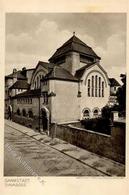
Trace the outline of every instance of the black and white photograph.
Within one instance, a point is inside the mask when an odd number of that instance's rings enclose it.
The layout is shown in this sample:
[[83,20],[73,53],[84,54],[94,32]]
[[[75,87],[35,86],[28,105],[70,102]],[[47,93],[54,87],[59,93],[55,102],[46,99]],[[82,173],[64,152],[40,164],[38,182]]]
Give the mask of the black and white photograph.
[[126,69],[126,48],[127,30],[126,23],[127,17],[126,13],[53,13],[29,13],[11,12],[5,14],[5,73],[4,78],[5,82],[4,109],[4,176],[28,177],[35,176],[70,176],[79,177],[83,176],[88,177],[116,177],[126,177],[126,83],[127,70]]

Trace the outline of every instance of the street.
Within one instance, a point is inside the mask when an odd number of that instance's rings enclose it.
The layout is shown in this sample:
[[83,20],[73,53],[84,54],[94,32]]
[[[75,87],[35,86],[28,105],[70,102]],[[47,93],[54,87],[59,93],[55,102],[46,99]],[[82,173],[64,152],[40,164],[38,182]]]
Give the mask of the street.
[[[102,173],[86,166],[79,162],[55,150],[45,145],[44,145],[28,136],[6,125],[5,126],[5,158],[4,175],[7,176],[31,176],[29,171],[27,171],[24,167],[22,163],[19,163],[19,159],[22,155],[22,162],[26,162],[38,176],[88,176],[93,175],[91,176],[103,175]],[[7,144],[12,148],[19,158],[16,159],[10,152],[8,148],[7,149]]]
[[5,125],[4,156],[4,176],[125,176],[125,167],[124,165],[98,155],[90,152],[86,150],[79,148],[64,141],[56,138],[53,139],[44,134],[41,134],[31,129],[18,124],[11,121],[5,120]]

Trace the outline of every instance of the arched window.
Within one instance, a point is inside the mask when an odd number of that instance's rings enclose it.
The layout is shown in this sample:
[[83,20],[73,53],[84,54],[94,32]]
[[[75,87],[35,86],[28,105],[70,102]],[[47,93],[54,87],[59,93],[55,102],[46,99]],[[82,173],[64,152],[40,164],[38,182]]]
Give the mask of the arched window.
[[88,109],[85,109],[83,113],[83,118],[89,118],[90,117],[90,113]]
[[39,88],[39,77],[37,75],[37,88]]
[[36,90],[36,80],[35,83],[34,87]]
[[96,108],[93,112],[93,116],[96,117],[98,117],[99,113],[99,112]]
[[101,97],[101,77],[99,77],[99,97]]
[[40,80],[42,80],[42,75],[40,75]]
[[92,76],[92,97],[94,97],[94,76]]
[[17,111],[17,115],[21,115],[20,110],[18,107]]
[[102,97],[104,97],[104,82],[102,82]]
[[97,79],[98,79],[96,74],[95,79],[95,97],[97,97],[97,92],[98,88],[97,84],[98,85]]
[[33,118],[33,114],[32,110],[29,110],[28,113],[29,117],[32,118]]
[[105,87],[106,84],[104,79],[103,76],[99,75],[95,74],[97,75],[91,75],[91,77],[87,79],[87,96],[90,97],[104,97]]
[[24,108],[22,111],[22,115],[24,116],[28,115],[26,113],[26,110]]
[[88,79],[88,97],[90,97],[90,79]]
[[41,87],[41,83],[42,75],[39,75],[39,89]]

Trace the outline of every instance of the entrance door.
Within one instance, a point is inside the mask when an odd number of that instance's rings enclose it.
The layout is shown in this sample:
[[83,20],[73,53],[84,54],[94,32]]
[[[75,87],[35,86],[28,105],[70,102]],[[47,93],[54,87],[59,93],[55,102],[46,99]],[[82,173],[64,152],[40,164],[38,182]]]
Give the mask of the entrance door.
[[45,110],[42,110],[42,121],[43,131],[47,131],[48,129],[48,123],[47,114]]

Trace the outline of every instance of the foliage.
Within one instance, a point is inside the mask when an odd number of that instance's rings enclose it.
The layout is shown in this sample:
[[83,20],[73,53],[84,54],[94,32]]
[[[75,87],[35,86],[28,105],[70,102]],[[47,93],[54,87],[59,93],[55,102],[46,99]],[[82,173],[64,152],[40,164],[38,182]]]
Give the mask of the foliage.
[[106,105],[106,106],[102,108],[101,113],[102,111],[102,117],[105,118],[110,119],[111,117],[111,108],[110,107]]
[[110,107],[107,105],[104,107],[103,107],[101,111],[102,111],[102,118],[106,118],[110,120],[114,119],[113,118],[112,112],[114,111],[118,111],[119,113],[120,110],[118,105],[113,105],[115,106]]
[[86,119],[81,121],[81,123],[84,127],[85,129],[90,130],[97,132],[99,132],[105,134],[109,134],[111,133],[110,120],[107,118],[96,118],[92,119]]
[[116,94],[118,103],[119,103],[119,109],[122,114],[122,112],[125,113],[126,109],[126,75],[125,74],[121,74],[120,76],[121,78],[122,83],[123,81],[123,85],[120,87],[118,89]]

